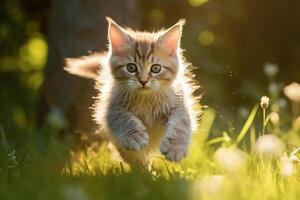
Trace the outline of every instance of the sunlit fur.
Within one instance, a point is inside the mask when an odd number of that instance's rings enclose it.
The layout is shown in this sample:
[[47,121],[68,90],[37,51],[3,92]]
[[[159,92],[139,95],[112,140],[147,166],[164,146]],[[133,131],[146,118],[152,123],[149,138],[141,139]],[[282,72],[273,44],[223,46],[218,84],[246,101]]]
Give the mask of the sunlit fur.
[[[190,71],[190,65],[186,62],[182,55],[182,51],[178,45],[174,53],[160,45],[160,38],[167,32],[163,30],[155,33],[141,32],[133,31],[129,29],[121,29],[130,39],[125,49],[121,53],[116,51],[109,44],[109,51],[100,61],[102,67],[96,79],[97,81],[96,87],[100,92],[96,100],[94,119],[103,131],[109,134],[125,160],[131,163],[138,162],[147,163],[149,154],[157,149],[160,144],[160,149],[167,159],[173,161],[178,161],[186,156],[192,130],[196,128],[198,113],[193,109],[197,99],[192,95],[197,86],[192,79]],[[135,63],[139,70],[138,74],[131,74],[126,71],[126,63]],[[159,64],[163,67],[161,73],[157,74],[148,73],[152,64]],[[144,88],[138,79],[144,79],[149,81]],[[180,36],[183,23],[181,20],[176,28],[180,28]]]

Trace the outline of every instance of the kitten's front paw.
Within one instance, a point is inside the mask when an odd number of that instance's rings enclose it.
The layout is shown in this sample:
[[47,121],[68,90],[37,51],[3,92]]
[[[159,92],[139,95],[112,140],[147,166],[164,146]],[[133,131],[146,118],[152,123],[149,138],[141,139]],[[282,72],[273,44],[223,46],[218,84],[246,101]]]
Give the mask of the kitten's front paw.
[[172,138],[165,138],[161,144],[160,149],[161,153],[164,154],[166,159],[170,161],[178,162],[187,155],[187,151],[188,145],[184,143],[181,143]]
[[136,151],[140,150],[146,146],[147,146],[149,142],[149,138],[148,134],[144,131],[136,131],[136,132],[120,137],[120,142],[123,147],[127,150],[131,150]]

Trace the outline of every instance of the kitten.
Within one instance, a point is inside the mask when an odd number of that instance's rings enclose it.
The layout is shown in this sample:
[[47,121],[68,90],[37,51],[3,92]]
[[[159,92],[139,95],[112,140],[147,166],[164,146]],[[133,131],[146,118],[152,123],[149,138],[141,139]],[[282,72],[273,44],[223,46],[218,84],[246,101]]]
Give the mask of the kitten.
[[94,108],[94,119],[103,131],[109,134],[124,160],[130,163],[147,163],[150,153],[160,146],[160,151],[167,160],[178,162],[187,155],[191,134],[196,124],[198,114],[194,108],[197,99],[192,95],[197,86],[193,82],[189,64],[185,63],[180,46],[182,27],[186,21],[181,20],[169,29],[153,33],[134,31],[130,29],[124,29],[111,19],[107,17],[108,25],[108,32],[109,48],[108,52],[95,54],[77,59],[70,58],[66,60],[66,70],[73,74],[96,79],[96,88],[99,92]]

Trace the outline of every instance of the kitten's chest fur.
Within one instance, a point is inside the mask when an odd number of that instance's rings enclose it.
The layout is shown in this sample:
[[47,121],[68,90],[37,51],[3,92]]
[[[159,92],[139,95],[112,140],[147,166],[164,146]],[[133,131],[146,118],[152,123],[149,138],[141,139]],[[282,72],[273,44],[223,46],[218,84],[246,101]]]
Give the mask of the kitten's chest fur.
[[168,95],[162,94],[161,95],[157,94],[156,95],[148,95],[136,97],[137,100],[135,104],[130,104],[127,111],[133,113],[137,118],[141,120],[143,124],[146,128],[149,136],[149,144],[147,149],[151,149],[156,146],[160,143],[162,138],[165,131],[165,127],[169,117],[172,110],[176,106],[176,102],[175,98],[172,93]]
[[176,105],[176,100],[174,95],[170,90],[169,92],[165,92],[149,94],[145,95],[141,94],[137,94],[134,102],[131,102],[127,108],[129,112],[134,113],[135,116],[141,120],[146,127],[147,128],[155,128],[159,126],[163,126],[165,125],[172,110]]

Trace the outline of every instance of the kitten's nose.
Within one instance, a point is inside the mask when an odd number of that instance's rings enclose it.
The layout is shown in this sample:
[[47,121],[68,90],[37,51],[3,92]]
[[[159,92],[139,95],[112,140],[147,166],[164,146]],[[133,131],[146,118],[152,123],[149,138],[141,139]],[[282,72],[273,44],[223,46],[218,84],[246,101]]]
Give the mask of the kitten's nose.
[[146,85],[148,81],[144,81],[140,80],[139,81],[144,87]]

